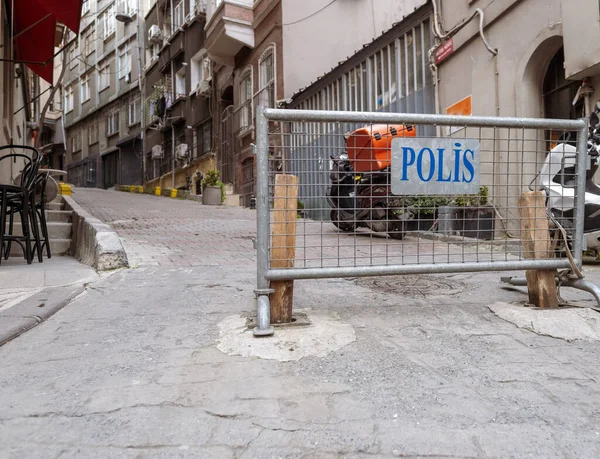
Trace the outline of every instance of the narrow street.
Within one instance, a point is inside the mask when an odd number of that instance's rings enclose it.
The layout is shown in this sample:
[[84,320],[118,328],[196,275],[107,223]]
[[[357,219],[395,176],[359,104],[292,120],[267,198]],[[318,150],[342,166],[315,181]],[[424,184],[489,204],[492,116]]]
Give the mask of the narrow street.
[[295,308],[319,312],[353,329],[357,339],[336,352],[285,362],[225,354],[218,349],[219,324],[230,316],[249,316],[254,308],[255,263],[252,239],[255,234],[255,211],[239,208],[212,208],[190,201],[110,191],[77,189],[72,197],[95,216],[110,224],[122,236],[132,267],[91,284],[85,293],[44,323],[0,348],[0,405],[0,457],[168,457],[243,458],[496,457],[592,458],[600,456],[598,342],[567,342],[523,330],[495,316],[486,306],[497,301],[524,301],[523,292],[500,289],[499,273],[377,279],[304,281],[295,283]]

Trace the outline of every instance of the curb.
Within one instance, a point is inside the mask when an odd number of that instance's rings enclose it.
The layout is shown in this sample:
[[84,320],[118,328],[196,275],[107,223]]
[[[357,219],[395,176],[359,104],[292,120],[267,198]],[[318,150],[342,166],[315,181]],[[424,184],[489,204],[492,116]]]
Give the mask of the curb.
[[36,293],[19,303],[3,311],[0,311],[0,346],[28,331],[46,320],[68,304],[76,297],[86,290],[84,286],[63,287],[56,287],[48,288]]
[[73,234],[71,241],[70,254],[83,263],[93,267],[98,271],[105,271],[129,267],[128,259],[121,240],[115,231],[108,225],[91,215],[78,205],[72,197],[63,195],[66,208],[73,212],[72,218]]

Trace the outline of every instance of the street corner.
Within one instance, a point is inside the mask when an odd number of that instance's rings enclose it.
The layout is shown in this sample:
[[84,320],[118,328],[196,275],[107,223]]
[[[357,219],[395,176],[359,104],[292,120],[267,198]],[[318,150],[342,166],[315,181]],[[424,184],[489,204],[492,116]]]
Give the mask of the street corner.
[[600,341],[600,314],[593,309],[578,307],[562,307],[558,309],[543,309],[511,303],[497,302],[487,306],[498,317],[511,323],[522,329],[528,330],[538,334],[568,341],[580,340],[595,341]]
[[356,340],[355,329],[349,324],[342,322],[336,314],[329,312],[305,310],[297,312],[305,314],[309,325],[277,327],[273,336],[259,338],[254,336],[246,317],[238,315],[229,316],[219,323],[219,336],[217,348],[225,354],[247,357],[254,357],[268,360],[289,361],[296,361],[309,356],[323,357],[333,352],[338,351]]

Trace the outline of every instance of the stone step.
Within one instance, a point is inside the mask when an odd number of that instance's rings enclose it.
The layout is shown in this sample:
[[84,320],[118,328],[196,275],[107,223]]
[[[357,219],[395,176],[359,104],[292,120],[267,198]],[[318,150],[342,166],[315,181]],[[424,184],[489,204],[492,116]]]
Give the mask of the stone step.
[[[72,211],[58,210],[46,210],[46,219],[47,223],[53,222],[57,222],[70,223],[72,220]],[[14,222],[20,222],[20,214],[16,214],[14,218]]]
[[61,222],[70,223],[72,220],[72,211],[60,210],[46,210],[46,219],[47,223],[52,222]]
[[[52,256],[57,256],[64,255],[68,254],[71,242],[71,239],[55,239],[50,241],[50,245],[51,251]],[[24,257],[23,252],[19,244],[12,242],[11,249],[10,258],[20,257]],[[46,258],[46,253],[44,248],[43,257]],[[34,263],[37,259],[37,255],[34,261]]]
[[[72,229],[72,224],[68,222],[47,221],[48,235],[50,240],[57,239],[68,239],[71,237]],[[20,236],[22,235],[22,228],[20,222],[15,222],[13,230],[13,235]],[[6,228],[8,232],[8,223]]]
[[64,206],[64,204],[62,201],[62,200],[59,202],[55,200],[47,204],[48,211],[49,210],[63,210]]

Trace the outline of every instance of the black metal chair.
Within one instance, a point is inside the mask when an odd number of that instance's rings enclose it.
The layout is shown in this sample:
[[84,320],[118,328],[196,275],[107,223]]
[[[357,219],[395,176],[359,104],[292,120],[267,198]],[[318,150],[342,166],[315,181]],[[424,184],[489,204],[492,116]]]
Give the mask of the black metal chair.
[[47,258],[51,258],[51,251],[46,218],[46,190],[49,174],[40,171],[37,176],[34,185],[32,209],[36,219],[39,219],[39,226],[41,234],[37,233],[39,237],[36,241],[34,253],[37,250],[38,258],[39,260],[42,255],[41,254],[45,248]]
[[[0,157],[0,163],[10,161],[22,160],[24,164],[19,184],[13,185],[0,184],[0,264],[3,254],[5,259],[9,257],[12,242],[18,243],[23,250],[24,257],[29,265],[33,260],[33,253],[35,246],[32,240],[32,233],[36,244],[41,247],[37,218],[37,213],[34,208],[34,197],[35,185],[41,160],[38,150],[32,147],[20,145],[6,145],[0,146],[0,150],[28,150],[32,152],[31,157],[21,153],[10,153]],[[18,236],[13,234],[15,213],[19,214],[21,218],[22,235]],[[41,250],[38,250],[38,260],[42,262]],[[10,217],[8,229],[6,218]]]

